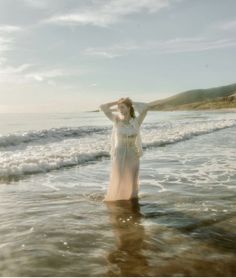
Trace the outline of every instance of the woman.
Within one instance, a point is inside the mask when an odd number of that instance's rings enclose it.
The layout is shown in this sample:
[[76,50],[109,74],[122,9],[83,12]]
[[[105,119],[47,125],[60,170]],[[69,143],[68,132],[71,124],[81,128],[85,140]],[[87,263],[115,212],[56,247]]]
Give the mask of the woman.
[[[107,193],[103,201],[129,200],[133,198],[138,198],[139,182],[139,158],[143,155],[142,144],[140,133],[140,127],[149,109],[156,104],[153,102],[149,103],[137,102],[133,102],[128,98],[122,98],[117,101],[106,103],[99,106],[100,111],[103,111],[106,116],[113,122],[113,126],[111,140],[111,150],[110,152],[112,160],[112,167],[110,177],[110,181]],[[121,116],[114,114],[110,108],[110,107],[117,104]],[[134,109],[139,113],[136,118]]]

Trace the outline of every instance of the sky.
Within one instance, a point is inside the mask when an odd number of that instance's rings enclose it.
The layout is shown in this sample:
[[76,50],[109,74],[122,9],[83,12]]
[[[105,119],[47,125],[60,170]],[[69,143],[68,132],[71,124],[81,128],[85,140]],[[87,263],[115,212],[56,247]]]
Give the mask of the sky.
[[122,97],[129,97],[135,101],[149,102],[167,97],[187,90],[209,88],[235,83],[236,61],[236,0],[91,0],[0,0],[0,113],[70,113],[97,109],[100,104],[117,100]]

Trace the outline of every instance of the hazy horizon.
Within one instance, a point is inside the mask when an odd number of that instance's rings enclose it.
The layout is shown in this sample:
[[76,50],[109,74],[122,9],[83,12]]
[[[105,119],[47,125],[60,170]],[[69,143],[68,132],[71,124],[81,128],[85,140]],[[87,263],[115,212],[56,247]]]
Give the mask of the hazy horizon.
[[232,60],[236,53],[236,21],[235,14],[236,2],[232,0],[221,1],[217,0],[196,1],[186,0],[121,0],[117,1],[97,0],[80,1],[72,0],[1,0],[0,4],[0,113],[73,113],[97,110],[99,104],[127,96],[137,101],[152,101],[165,98],[185,91],[197,89],[204,89],[234,84],[236,67]]

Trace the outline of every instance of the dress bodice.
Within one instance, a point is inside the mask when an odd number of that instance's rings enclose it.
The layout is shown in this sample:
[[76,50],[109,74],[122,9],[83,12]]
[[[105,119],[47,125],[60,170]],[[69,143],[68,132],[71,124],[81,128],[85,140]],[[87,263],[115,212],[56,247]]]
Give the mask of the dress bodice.
[[135,125],[134,121],[136,120],[134,119],[130,119],[129,123],[123,123],[122,120],[118,120],[117,123],[117,132],[118,136],[123,136],[121,135],[128,136],[132,136],[137,135],[138,131],[136,126]]
[[142,146],[140,132],[139,126],[137,121],[136,118],[131,118],[129,122],[130,123],[125,123],[118,119],[114,122],[112,133],[112,138],[111,143],[112,141],[111,150],[111,155],[113,156],[115,152],[116,147],[124,146],[127,147],[136,147],[137,152],[140,157],[143,153],[142,150]]
[[132,119],[128,122],[130,123],[123,123],[122,120],[118,120],[117,125],[116,123],[117,139],[117,145],[120,145],[125,144],[128,146],[130,146],[135,145],[138,134],[138,130],[136,125],[135,127],[134,119]]
[[111,138],[111,152],[110,150],[111,157],[113,157],[115,152],[116,147],[117,147],[121,145],[128,147],[129,146],[136,146],[138,155],[139,157],[143,155],[142,142],[140,131],[140,127],[146,115],[149,108],[148,104],[143,102],[132,102],[134,110],[138,111],[138,116],[134,118],[131,118],[128,123],[124,123],[121,119],[117,118],[117,115],[113,114],[108,106],[104,105],[101,105],[100,108],[113,123],[112,133]]

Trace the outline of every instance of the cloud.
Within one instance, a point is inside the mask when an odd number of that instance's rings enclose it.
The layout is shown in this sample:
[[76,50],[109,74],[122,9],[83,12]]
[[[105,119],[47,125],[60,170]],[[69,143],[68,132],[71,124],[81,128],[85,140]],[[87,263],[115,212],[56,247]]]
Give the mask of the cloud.
[[72,68],[68,68],[62,67],[64,68],[52,68],[35,71],[32,71],[28,73],[24,74],[25,81],[26,80],[31,80],[41,82],[47,82],[47,84],[51,84],[55,85],[58,78],[71,77],[78,77],[89,72],[88,70],[76,67]]
[[232,20],[230,21],[222,22],[215,25],[216,28],[222,30],[226,31],[231,30],[235,30],[236,28],[236,20]]
[[88,86],[90,87],[97,87],[98,86],[97,83],[93,83]]
[[231,47],[235,47],[236,45],[236,39],[232,38],[215,39],[211,39],[202,37],[195,37],[191,38],[178,38],[161,42],[153,43],[150,44],[150,47],[156,49],[161,53],[172,53],[189,52],[193,52],[206,51],[214,49],[218,49]]
[[46,9],[48,6],[48,0],[44,1],[46,0],[23,0],[26,5],[36,9]]
[[19,65],[13,65],[9,64],[6,53],[7,51],[12,50],[16,47],[15,42],[15,33],[23,30],[20,26],[8,25],[0,25],[0,83],[18,84],[36,82],[45,82],[50,85],[55,85],[55,79],[59,77],[72,76],[77,76],[85,72],[85,70],[74,68],[68,68],[70,69],[62,68],[53,68],[49,66],[47,68],[44,66],[35,64],[23,63]]
[[117,44],[110,47],[101,48],[97,47],[93,48],[93,47],[86,48],[84,51],[84,54],[87,55],[98,56],[102,56],[106,58],[112,58],[119,57],[124,55],[130,51],[135,50],[140,50],[146,48],[146,46],[141,44],[126,42],[127,43]]
[[44,81],[48,81],[52,79],[54,79],[58,77],[68,76],[77,75],[81,73],[79,70],[69,70],[58,68],[54,69],[52,69],[41,71],[32,72],[24,75],[25,79],[29,79],[41,82]]
[[129,54],[130,52],[137,51],[147,50],[154,51],[159,54],[170,53],[193,52],[205,51],[214,49],[218,49],[232,47],[236,47],[236,39],[232,38],[218,39],[211,39],[200,37],[188,38],[178,38],[167,40],[150,41],[143,43],[139,43],[135,42],[131,43],[118,44],[108,47],[104,47],[86,48],[84,51],[84,55],[99,56],[107,58],[113,58],[123,56]]
[[64,76],[64,74],[63,70],[59,69],[51,69],[51,70],[28,73],[29,74],[25,74],[25,78],[28,79],[32,79],[40,82],[46,80],[46,79],[50,79],[61,76]]
[[25,81],[22,79],[23,75],[23,72],[31,66],[30,64],[24,64],[14,67],[15,66],[11,66],[3,65],[6,63],[6,59],[5,58],[1,64],[0,62],[0,83],[21,83]]
[[9,25],[0,25],[0,34],[6,34],[20,31],[23,29],[19,26]]
[[48,84],[49,85],[56,85],[56,80],[57,78],[61,78],[69,76],[79,76],[87,71],[80,69],[76,68],[72,69],[60,68],[53,68],[37,70],[32,69],[38,66],[34,64],[22,64],[18,66],[10,66],[4,65],[4,60],[1,65],[1,59],[0,62],[0,83],[12,83],[20,84],[25,83],[40,82],[44,82]]
[[145,11],[149,13],[156,13],[161,9],[166,8],[170,6],[170,0],[118,0],[120,1],[115,0],[105,1],[99,0],[101,1],[94,1],[93,4],[88,7],[81,8],[76,12],[65,14],[57,15],[47,19],[43,20],[42,23],[51,23],[67,25],[91,25],[103,27],[107,27],[111,24],[121,21],[124,17],[131,14],[138,13]]
[[2,56],[1,59],[3,58],[3,52],[7,51],[11,49],[13,44],[14,38],[12,33],[18,32],[18,31],[22,30],[22,28],[18,26],[8,25],[0,25],[0,55]]
[[15,67],[10,66],[5,68],[3,69],[5,70],[0,69],[0,74],[4,72],[5,73],[20,73],[24,71],[32,65],[29,64],[22,64],[22,65]]
[[23,30],[20,26],[10,25],[0,25],[0,77],[0,83],[7,82],[11,82],[13,81],[20,82],[20,79],[19,74],[21,73],[31,65],[27,64],[23,64],[19,66],[11,66],[7,65],[7,57],[6,53],[14,48],[15,39],[14,35],[15,33]]
[[[2,37],[0,37],[0,55],[3,55],[3,52],[8,51],[11,47],[11,39],[6,38]],[[3,59],[3,57],[0,58]]]
[[[0,56],[1,54],[0,61],[0,66],[4,63],[5,63],[7,59],[4,56],[5,52],[6,52],[13,49],[14,41],[14,33],[21,31],[22,29],[21,27],[12,25],[0,25]],[[1,72],[1,67],[0,70]]]

